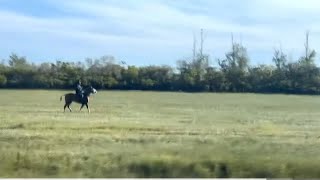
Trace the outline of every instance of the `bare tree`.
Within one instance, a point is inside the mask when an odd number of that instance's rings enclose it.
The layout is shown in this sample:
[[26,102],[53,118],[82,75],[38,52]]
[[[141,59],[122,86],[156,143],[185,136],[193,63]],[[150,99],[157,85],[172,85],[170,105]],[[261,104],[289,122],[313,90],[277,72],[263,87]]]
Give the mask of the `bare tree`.
[[193,61],[195,61],[197,52],[195,51],[197,51],[196,48],[197,41],[195,33],[193,35]]
[[309,41],[309,37],[310,33],[308,30],[306,33],[306,40],[304,45],[305,47],[305,56],[300,58],[300,62],[304,62],[309,64],[314,62],[315,57],[316,55],[316,51],[314,50],[310,50]]

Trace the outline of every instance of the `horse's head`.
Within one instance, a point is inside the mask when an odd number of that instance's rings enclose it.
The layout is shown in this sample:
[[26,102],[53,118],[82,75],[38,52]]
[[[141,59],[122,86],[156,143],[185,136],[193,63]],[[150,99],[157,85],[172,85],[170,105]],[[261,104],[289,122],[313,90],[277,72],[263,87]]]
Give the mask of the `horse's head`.
[[89,96],[91,95],[89,94],[96,94],[97,92],[97,90],[91,86],[88,87],[84,90],[86,95]]
[[90,93],[95,94],[97,93],[97,90],[91,86],[88,88],[90,89]]

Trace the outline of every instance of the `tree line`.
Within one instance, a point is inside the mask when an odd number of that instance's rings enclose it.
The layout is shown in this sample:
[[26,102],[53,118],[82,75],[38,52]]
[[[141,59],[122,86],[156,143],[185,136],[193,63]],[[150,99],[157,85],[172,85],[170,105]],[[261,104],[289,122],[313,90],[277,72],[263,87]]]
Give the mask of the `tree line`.
[[105,56],[95,59],[89,58],[82,62],[57,61],[54,63],[44,62],[40,64],[35,64],[30,62],[24,57],[13,54],[6,60],[3,60],[0,64],[0,88],[37,88],[68,89],[73,88],[77,80],[81,79],[85,85],[91,85],[99,89],[138,90],[173,91],[204,92],[245,92],[268,93],[312,94],[318,94],[320,91],[320,68],[315,65],[316,51],[309,48],[309,34],[306,33],[305,54],[295,61],[289,61],[288,56],[280,49],[275,49],[273,57],[273,64],[267,65],[258,65],[254,66],[250,65],[247,50],[243,45],[232,41],[231,49],[226,53],[224,58],[217,59],[218,65],[214,66],[209,63],[209,56],[202,52],[203,46],[198,50],[194,49],[193,56],[177,62],[177,67],[173,67],[164,65],[160,66],[149,66],[139,67],[118,62],[111,56]]

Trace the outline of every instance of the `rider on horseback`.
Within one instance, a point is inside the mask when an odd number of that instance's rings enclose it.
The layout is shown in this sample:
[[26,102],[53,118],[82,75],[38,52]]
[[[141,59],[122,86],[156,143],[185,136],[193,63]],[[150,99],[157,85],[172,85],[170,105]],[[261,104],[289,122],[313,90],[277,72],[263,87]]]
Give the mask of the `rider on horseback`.
[[81,80],[79,80],[76,86],[75,92],[76,90],[76,96],[77,94],[79,98],[80,97],[82,100],[83,96],[83,92],[84,94],[83,89],[83,87],[81,85]]

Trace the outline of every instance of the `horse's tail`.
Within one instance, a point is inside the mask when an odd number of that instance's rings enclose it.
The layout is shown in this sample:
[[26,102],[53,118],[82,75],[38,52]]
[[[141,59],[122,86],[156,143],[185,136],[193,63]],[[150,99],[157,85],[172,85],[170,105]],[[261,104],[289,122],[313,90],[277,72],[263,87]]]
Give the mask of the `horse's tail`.
[[62,97],[66,95],[62,95],[60,98],[60,101],[62,101]]

